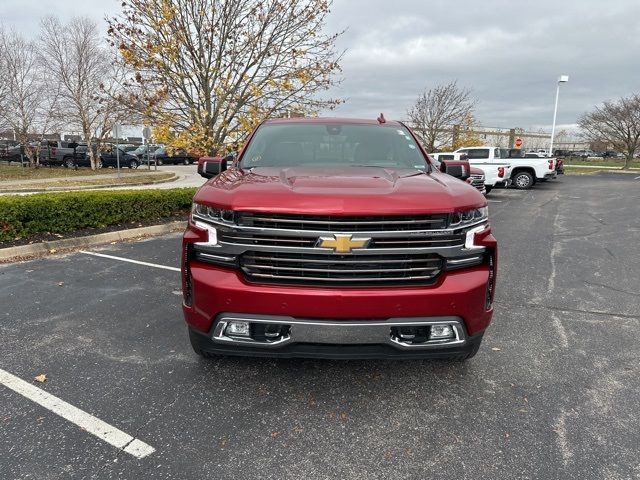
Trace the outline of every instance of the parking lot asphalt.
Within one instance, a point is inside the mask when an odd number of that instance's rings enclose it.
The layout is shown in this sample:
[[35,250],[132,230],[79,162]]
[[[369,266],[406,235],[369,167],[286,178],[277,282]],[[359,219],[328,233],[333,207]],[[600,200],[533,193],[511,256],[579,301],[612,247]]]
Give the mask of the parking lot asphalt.
[[[204,479],[382,479],[411,478],[422,479],[625,479],[640,478],[640,378],[638,332],[640,317],[640,180],[629,175],[562,177],[528,191],[494,190],[489,197],[492,226],[500,244],[498,285],[494,318],[478,355],[465,363],[434,361],[339,361],[226,358],[204,361],[191,352],[182,317],[179,272],[77,253],[0,266],[0,369],[29,382],[155,448],[152,454],[139,459],[109,444],[0,384],[0,479],[111,479],[115,478]],[[179,234],[97,248],[94,252],[173,267],[179,266]],[[31,381],[42,372],[48,377],[44,384]]]

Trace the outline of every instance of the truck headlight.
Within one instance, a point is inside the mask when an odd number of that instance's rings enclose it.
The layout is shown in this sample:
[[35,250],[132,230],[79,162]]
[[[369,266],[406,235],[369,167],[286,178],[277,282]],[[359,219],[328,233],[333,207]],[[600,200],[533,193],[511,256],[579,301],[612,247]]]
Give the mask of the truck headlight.
[[235,224],[235,216],[233,211],[209,206],[207,205],[193,202],[192,207],[192,221],[194,222],[199,219],[205,221],[222,222],[228,224]]
[[488,220],[488,207],[485,206],[480,208],[467,210],[453,213],[451,219],[450,228],[460,228]]
[[225,210],[194,202],[192,205],[191,218],[190,217],[191,223],[201,230],[205,230],[208,234],[208,240],[204,242],[195,242],[195,245],[213,246],[217,245],[217,231],[215,223],[222,223],[233,224],[234,216],[233,211]]

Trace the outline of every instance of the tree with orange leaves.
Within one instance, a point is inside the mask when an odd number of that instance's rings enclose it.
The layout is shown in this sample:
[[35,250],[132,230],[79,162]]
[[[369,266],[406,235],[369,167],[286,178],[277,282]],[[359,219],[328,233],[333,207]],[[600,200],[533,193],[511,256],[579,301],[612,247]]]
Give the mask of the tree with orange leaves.
[[335,50],[335,41],[340,33],[328,35],[322,32],[331,4],[331,0],[123,0],[121,15],[109,19],[109,38],[132,73],[119,98],[130,107],[137,108],[147,121],[155,126],[156,140],[166,140],[179,148],[203,150],[212,153],[223,148],[225,144],[241,141],[251,129],[263,119],[290,110],[312,115],[323,109],[335,107],[341,100],[318,96],[336,83],[335,77],[340,71],[339,60],[342,55]]

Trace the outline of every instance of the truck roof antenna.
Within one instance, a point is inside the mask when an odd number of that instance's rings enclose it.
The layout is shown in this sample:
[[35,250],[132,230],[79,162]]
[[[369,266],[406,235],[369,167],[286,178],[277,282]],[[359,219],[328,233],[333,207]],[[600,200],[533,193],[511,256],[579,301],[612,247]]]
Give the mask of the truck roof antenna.
[[383,124],[387,122],[386,121],[384,117],[383,113],[380,113],[379,117],[377,117],[377,120],[379,124]]

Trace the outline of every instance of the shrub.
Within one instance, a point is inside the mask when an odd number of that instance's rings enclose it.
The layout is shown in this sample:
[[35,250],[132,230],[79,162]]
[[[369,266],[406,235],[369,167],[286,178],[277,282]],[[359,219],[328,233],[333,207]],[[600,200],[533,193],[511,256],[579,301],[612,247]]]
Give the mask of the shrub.
[[20,196],[0,196],[0,241],[12,240],[17,237],[27,237],[42,233],[65,233],[89,227],[103,227],[124,222],[131,222],[168,217],[186,210],[190,207],[196,188],[183,188],[181,189],[161,189],[106,191],[91,191],[48,193]]

